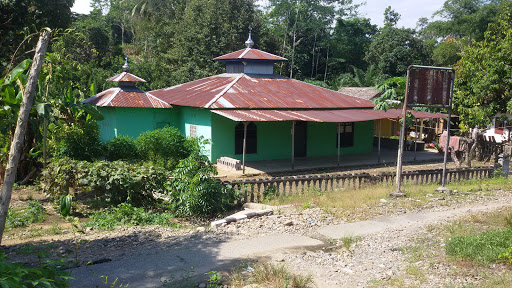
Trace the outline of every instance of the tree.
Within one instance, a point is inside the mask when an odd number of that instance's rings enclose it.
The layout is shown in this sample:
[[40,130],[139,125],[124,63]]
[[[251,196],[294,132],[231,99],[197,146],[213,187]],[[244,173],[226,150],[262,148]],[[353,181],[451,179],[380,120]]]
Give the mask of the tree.
[[8,1],[0,1],[0,36],[0,69],[0,73],[13,68],[14,63],[18,63],[22,59],[29,58],[36,43],[37,37],[26,37],[30,35],[37,35],[37,32],[44,27],[48,27],[52,29],[63,28],[68,28],[73,19],[71,9],[75,0],[12,0]]
[[450,36],[458,38],[466,38],[472,40],[480,41],[484,38],[484,34],[487,29],[489,23],[493,23],[499,13],[499,7],[500,3],[508,1],[498,0],[446,0],[441,9],[435,12],[433,16],[439,16],[445,20],[437,20],[430,23],[425,27],[426,31],[434,34],[438,37],[446,37]]
[[21,150],[29,118],[31,108],[39,75],[50,38],[50,29],[45,29],[41,34],[35,52],[34,59],[32,64],[28,81],[23,92],[23,100],[20,109],[14,137],[9,154],[9,158],[5,173],[4,181],[2,185],[0,196],[0,245],[5,227],[12,190],[16,176],[16,172],[19,159],[21,155]]
[[353,17],[348,19],[338,18],[333,33],[333,41],[334,45],[333,58],[338,59],[337,63],[342,63],[340,68],[333,67],[338,72],[349,72],[352,65],[360,69],[365,69],[368,63],[364,60],[365,54],[370,45],[372,37],[376,34],[378,30],[376,25],[371,24],[370,19],[366,18]]
[[496,23],[490,24],[482,42],[473,42],[472,46],[465,49],[461,54],[462,58],[456,67],[457,74],[455,85],[454,103],[462,124],[469,128],[477,126],[484,127],[488,125],[493,117],[498,113],[512,113],[512,57],[510,51],[512,51],[512,4],[508,2],[499,7],[501,11]]
[[405,75],[408,66],[414,64],[427,65],[431,65],[431,46],[420,39],[416,37],[416,32],[412,29],[402,28],[398,28],[391,26],[384,26],[376,35],[367,52],[365,59],[370,63],[375,65],[384,73],[390,76],[401,76]]

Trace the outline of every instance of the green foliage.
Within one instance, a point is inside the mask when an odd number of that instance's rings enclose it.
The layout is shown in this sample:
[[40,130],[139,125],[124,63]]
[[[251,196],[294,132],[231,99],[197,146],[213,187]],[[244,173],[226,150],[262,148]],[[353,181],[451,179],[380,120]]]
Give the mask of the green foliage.
[[497,262],[502,254],[507,252],[507,251],[512,245],[512,228],[506,228],[508,229],[486,232],[472,236],[453,236],[446,242],[446,251],[448,255],[454,256],[460,258],[474,260],[483,264],[488,264]]
[[65,195],[61,196],[60,201],[60,211],[59,211],[61,215],[66,216],[70,215],[71,211],[72,197],[72,195],[68,194],[69,195]]
[[6,222],[6,227],[9,228],[26,227],[32,223],[38,223],[43,222],[47,215],[44,208],[42,204],[37,201],[33,200],[29,201],[26,208],[18,209],[13,209],[11,208],[8,212],[8,216]]
[[462,57],[456,68],[457,76],[455,80],[454,104],[461,121],[465,126],[472,127],[476,126],[485,127],[490,124],[491,120],[497,113],[512,113],[512,68],[510,52],[512,48],[512,4],[501,5],[501,13],[496,24],[490,24],[483,41],[475,42],[461,53]]
[[507,263],[512,264],[512,247],[508,247],[510,248],[507,248],[505,252],[504,252],[498,256],[498,259]]
[[135,141],[141,158],[155,165],[171,170],[177,165],[179,161],[187,157],[191,153],[194,146],[194,140],[192,139],[187,140],[183,134],[176,128],[167,126],[161,129],[159,129],[142,133]]
[[165,190],[164,185],[168,180],[169,172],[162,168],[149,166],[142,166],[131,164],[121,161],[110,162],[98,161],[91,163],[83,161],[78,161],[67,158],[63,158],[50,163],[45,170],[41,179],[41,185],[44,191],[50,195],[53,199],[58,199],[71,193],[71,187],[74,191],[81,192],[92,192],[103,201],[106,205],[116,205],[122,203],[127,202],[136,206],[148,205],[156,202],[152,193],[164,193]]
[[209,216],[218,214],[233,206],[235,200],[240,200],[239,196],[232,187],[226,187],[213,177],[216,173],[216,169],[208,160],[206,156],[200,154],[196,151],[185,159],[181,160],[172,173],[173,177],[165,186],[169,191],[171,208],[177,216]]
[[207,287],[210,288],[222,288],[223,286],[221,280],[222,280],[222,276],[217,273],[219,272],[215,271],[211,271],[204,274],[209,276],[209,278],[207,281]]
[[58,135],[56,135],[58,146],[56,153],[56,157],[68,157],[77,160],[93,161],[101,157],[103,151],[101,142],[99,140],[99,129],[96,121],[88,121],[83,124],[85,125],[72,124],[69,126],[65,125],[55,129]]
[[106,153],[105,157],[110,161],[123,160],[130,161],[134,161],[139,158],[138,154],[138,150],[134,139],[130,137],[126,136],[120,136],[113,138],[105,143],[105,153]]
[[18,288],[29,287],[69,287],[68,279],[72,279],[69,272],[61,270],[58,267],[64,264],[63,261],[51,261],[43,260],[38,263],[37,267],[33,268],[25,266],[21,264],[10,262],[4,252],[0,250],[0,287]]
[[112,229],[118,226],[128,226],[151,225],[158,225],[169,226],[171,225],[170,220],[173,216],[168,214],[149,211],[145,211],[144,208],[138,208],[126,203],[122,203],[115,207],[105,211],[94,212],[91,217],[91,221],[84,224],[84,226],[107,229]]

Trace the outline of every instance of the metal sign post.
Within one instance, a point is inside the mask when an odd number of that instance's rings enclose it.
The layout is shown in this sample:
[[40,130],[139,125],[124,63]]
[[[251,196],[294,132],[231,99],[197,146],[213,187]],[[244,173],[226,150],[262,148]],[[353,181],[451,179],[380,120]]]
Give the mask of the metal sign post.
[[401,188],[402,180],[402,163],[404,147],[404,142],[406,135],[406,119],[408,107],[439,107],[448,109],[448,123],[447,142],[445,149],[445,153],[443,166],[442,187],[437,189],[448,190],[444,187],[445,181],[447,156],[449,141],[452,106],[453,89],[455,74],[454,69],[445,67],[438,67],[411,65],[407,71],[407,78],[405,96],[402,115],[402,123],[397,163],[397,172],[396,176],[397,190],[390,193],[390,197],[395,197],[406,196]]

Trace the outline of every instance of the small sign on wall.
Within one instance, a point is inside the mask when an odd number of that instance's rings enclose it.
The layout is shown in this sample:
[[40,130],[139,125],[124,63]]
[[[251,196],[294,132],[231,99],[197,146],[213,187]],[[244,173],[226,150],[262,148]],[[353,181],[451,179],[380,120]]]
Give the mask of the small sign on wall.
[[190,125],[189,128],[190,126],[189,136],[195,138],[197,137],[197,126],[195,125]]

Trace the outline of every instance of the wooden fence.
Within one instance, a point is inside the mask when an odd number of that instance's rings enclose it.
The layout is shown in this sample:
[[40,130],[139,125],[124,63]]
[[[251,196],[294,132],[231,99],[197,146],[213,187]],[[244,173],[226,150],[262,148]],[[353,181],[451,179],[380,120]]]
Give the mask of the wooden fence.
[[[332,174],[312,176],[296,176],[255,179],[238,180],[234,181],[224,181],[223,184],[232,186],[243,194],[245,202],[259,202],[263,201],[266,195],[270,194],[278,196],[289,196],[303,193],[304,191],[313,190],[321,192],[326,191],[333,191],[347,189],[359,189],[366,186],[382,183],[395,183],[396,176],[394,172],[386,172],[373,175],[366,173],[340,174]],[[482,179],[492,177],[494,168],[491,166],[487,167],[452,169],[447,169],[446,183],[468,179]],[[407,183],[418,184],[425,184],[436,183],[440,184],[442,175],[442,169],[437,170],[427,170],[409,171],[403,173],[403,181]]]

